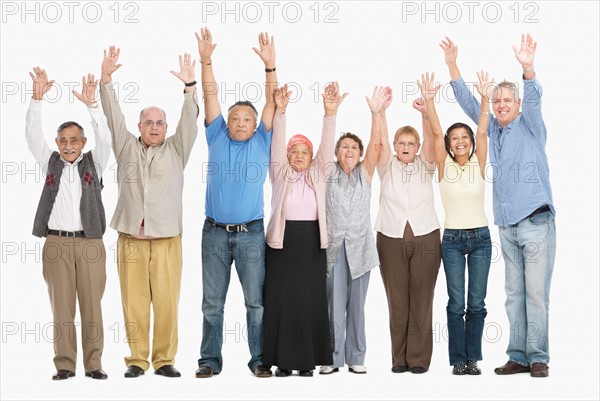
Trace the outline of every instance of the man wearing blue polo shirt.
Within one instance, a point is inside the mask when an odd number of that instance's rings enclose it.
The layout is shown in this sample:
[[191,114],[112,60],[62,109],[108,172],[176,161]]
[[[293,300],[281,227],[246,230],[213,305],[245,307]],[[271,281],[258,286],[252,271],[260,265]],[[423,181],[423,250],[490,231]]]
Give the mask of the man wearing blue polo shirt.
[[[505,289],[507,297],[505,305],[510,324],[510,336],[507,352],[509,359],[506,364],[495,369],[496,374],[503,375],[530,372],[531,377],[547,377],[549,357],[548,334],[549,294],[556,248],[555,211],[549,177],[549,168],[545,148],[547,132],[541,113],[541,86],[536,78],[533,64],[537,44],[529,34],[522,36],[520,49],[512,46],[516,57],[523,69],[524,91],[523,101],[519,100],[517,84],[504,81],[495,88],[492,99],[494,116],[490,121],[488,128],[490,159],[494,172],[493,203],[495,224],[499,226],[500,239],[505,263]],[[462,109],[473,121],[477,122],[480,105],[464,83],[456,64],[457,46],[447,37],[440,45],[445,50],[445,59],[450,71],[454,93]]]
[[273,38],[261,33],[259,37],[260,50],[253,48],[264,62],[266,75],[265,94],[267,101],[262,113],[261,120],[257,127],[258,114],[251,102],[239,101],[229,108],[226,122],[221,112],[216,82],[212,67],[212,54],[216,44],[212,44],[212,36],[208,28],[202,28],[200,34],[196,34],[201,65],[207,142],[209,155],[205,210],[206,217],[202,234],[203,326],[202,341],[196,377],[205,378],[221,372],[223,365],[222,353],[224,308],[231,272],[231,265],[234,261],[243,291],[246,309],[248,341],[251,357],[248,366],[256,377],[271,377],[271,370],[262,364],[262,339],[264,260],[265,249],[263,188],[270,158],[271,132],[275,106],[272,96],[277,83],[275,68],[275,50]]

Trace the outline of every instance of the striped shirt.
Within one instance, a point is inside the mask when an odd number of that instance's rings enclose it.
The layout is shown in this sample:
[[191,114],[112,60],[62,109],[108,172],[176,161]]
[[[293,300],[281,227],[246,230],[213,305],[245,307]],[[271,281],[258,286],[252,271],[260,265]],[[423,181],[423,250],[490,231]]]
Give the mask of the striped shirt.
[[[517,224],[538,208],[547,204],[555,215],[549,176],[549,168],[545,147],[547,136],[547,130],[542,117],[541,108],[542,87],[535,78],[524,81],[524,91],[521,113],[507,126],[501,127],[496,118],[492,116],[488,126],[490,163],[493,169],[493,201],[494,223],[499,226],[505,226]],[[480,105],[461,77],[451,82],[456,99],[463,110],[473,121],[477,123],[480,109]]]

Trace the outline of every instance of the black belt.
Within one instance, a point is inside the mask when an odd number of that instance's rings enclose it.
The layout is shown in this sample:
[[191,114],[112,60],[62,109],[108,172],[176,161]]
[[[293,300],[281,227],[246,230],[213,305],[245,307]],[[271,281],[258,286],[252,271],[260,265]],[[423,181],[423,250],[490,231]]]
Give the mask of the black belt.
[[254,220],[246,223],[240,224],[223,224],[215,222],[213,219],[207,217],[205,220],[217,227],[225,230],[230,233],[248,232],[247,227],[259,222],[263,220],[261,219]]
[[551,210],[548,205],[543,205],[545,206],[542,206],[537,209],[529,215],[528,214],[527,218],[533,217],[535,215],[542,213],[551,211]]
[[54,235],[62,237],[73,238],[85,238],[86,236],[84,231],[72,231],[52,230],[48,230],[46,235]]

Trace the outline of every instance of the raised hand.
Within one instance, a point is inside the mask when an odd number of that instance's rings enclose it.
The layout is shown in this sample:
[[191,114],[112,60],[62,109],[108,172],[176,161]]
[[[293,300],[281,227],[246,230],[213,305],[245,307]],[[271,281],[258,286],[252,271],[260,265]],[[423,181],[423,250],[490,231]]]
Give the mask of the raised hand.
[[494,78],[490,79],[487,71],[482,70],[476,73],[480,84],[475,84],[476,89],[482,98],[489,101],[492,95],[494,88]]
[[48,81],[47,74],[45,70],[39,67],[34,67],[32,72],[28,72],[33,81],[33,93],[32,98],[35,100],[42,100],[45,93],[49,91],[55,81],[54,80]]
[[80,93],[75,90],[72,91],[75,97],[88,106],[90,106],[96,102],[96,91],[98,84],[98,80],[95,80],[94,74],[88,74],[87,77],[85,76],[82,77],[82,92]]
[[[391,91],[392,90],[388,87],[376,86],[373,91],[372,98],[365,96],[365,98],[370,109],[373,114],[377,114],[383,110],[385,104],[390,102],[391,95]],[[390,89],[388,94],[387,89]]]
[[337,81],[327,84],[322,95],[324,103],[325,115],[328,116],[332,116],[336,114],[339,106],[343,101],[348,94],[347,92],[340,96],[339,89],[339,85]]
[[446,36],[444,41],[443,39],[439,45],[444,51],[445,55],[445,62],[448,66],[456,64],[457,56],[458,52],[458,48],[450,38]]
[[439,83],[435,86],[435,74],[427,72],[421,75],[422,82],[417,79],[417,83],[421,91],[422,98],[426,101],[430,99],[434,99],[435,96],[441,86]]
[[537,42],[534,41],[530,34],[522,34],[521,43],[521,48],[517,50],[517,47],[513,45],[512,47],[514,51],[516,57],[519,62],[525,70],[532,68],[534,60],[535,53],[537,46]]
[[280,87],[274,89],[274,99],[276,106],[278,112],[283,113],[288,105],[292,92],[288,90],[288,86],[286,83],[284,86]]
[[254,47],[252,48],[256,54],[258,54],[264,64],[266,68],[274,68],[275,66],[276,55],[275,46],[275,41],[273,36],[269,37],[268,32],[258,34],[258,39],[260,47],[260,50]]
[[390,87],[386,87],[385,90],[385,100],[383,106],[383,110],[385,110],[391,105],[393,98],[392,88]]
[[208,66],[211,62],[212,54],[217,45],[216,42],[214,45],[210,30],[207,28],[201,28],[200,35],[197,33],[195,33],[198,44],[198,51],[201,63],[207,63]]
[[412,104],[413,108],[420,112],[421,114],[426,115],[427,115],[426,103],[424,99],[422,98],[418,98],[414,100]]
[[122,66],[122,64],[117,64],[120,53],[120,48],[116,48],[115,46],[110,46],[108,52],[104,49],[104,56],[101,69],[101,76],[102,82],[107,83],[112,80],[112,74]]
[[183,56],[179,54],[179,61],[180,69],[179,73],[172,70],[169,72],[178,78],[185,84],[195,81],[195,69],[196,63],[195,59],[192,63],[191,55],[186,52]]

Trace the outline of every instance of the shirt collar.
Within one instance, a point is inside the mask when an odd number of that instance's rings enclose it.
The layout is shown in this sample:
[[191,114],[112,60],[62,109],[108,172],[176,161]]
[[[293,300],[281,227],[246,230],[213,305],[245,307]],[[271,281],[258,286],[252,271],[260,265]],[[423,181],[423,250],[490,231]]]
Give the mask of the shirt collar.
[[65,165],[72,165],[77,166],[82,159],[83,157],[83,151],[76,160],[72,163],[66,160],[60,155],[61,162],[62,160]]

